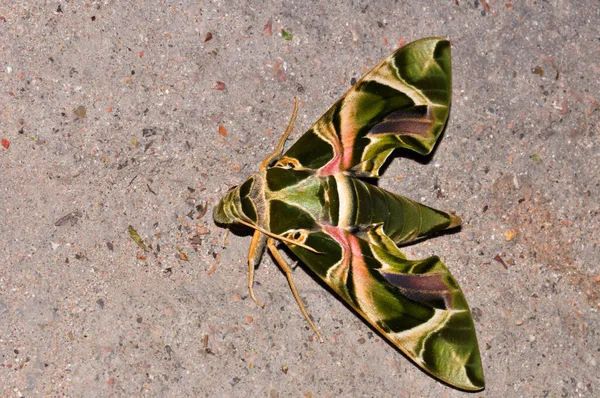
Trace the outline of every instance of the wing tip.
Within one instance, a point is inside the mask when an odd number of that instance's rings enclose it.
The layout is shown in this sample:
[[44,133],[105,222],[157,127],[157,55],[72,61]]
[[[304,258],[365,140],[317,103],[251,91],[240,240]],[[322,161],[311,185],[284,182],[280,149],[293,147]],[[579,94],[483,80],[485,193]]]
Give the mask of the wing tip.
[[461,225],[462,223],[462,218],[459,216],[453,214],[449,214],[450,216],[450,223],[447,228],[449,229],[457,227]]

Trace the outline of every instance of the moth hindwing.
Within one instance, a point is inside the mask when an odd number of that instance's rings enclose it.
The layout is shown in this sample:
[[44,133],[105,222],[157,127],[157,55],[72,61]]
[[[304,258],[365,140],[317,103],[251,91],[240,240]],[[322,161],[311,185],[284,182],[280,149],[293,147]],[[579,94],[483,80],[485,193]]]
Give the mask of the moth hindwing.
[[484,389],[484,378],[474,324],[465,298],[458,284],[441,260],[436,256],[420,260],[408,260],[397,246],[462,224],[460,217],[431,208],[363,181],[362,177],[378,177],[381,166],[395,148],[404,148],[422,154],[430,154],[447,121],[451,96],[451,62],[449,41],[439,38],[425,38],[402,47],[382,61],[360,80],[284,153],[284,145],[296,115],[297,103],[290,123],[276,150],[261,163],[259,172],[228,192],[214,209],[214,221],[222,225],[241,224],[254,229],[248,256],[250,297],[259,304],[253,292],[253,273],[266,246],[283,270],[303,314],[320,339],[320,334],[310,319],[295,288],[290,267],[276,247],[282,242],[305,264],[366,321],[423,369],[439,379],[457,388],[474,391]]

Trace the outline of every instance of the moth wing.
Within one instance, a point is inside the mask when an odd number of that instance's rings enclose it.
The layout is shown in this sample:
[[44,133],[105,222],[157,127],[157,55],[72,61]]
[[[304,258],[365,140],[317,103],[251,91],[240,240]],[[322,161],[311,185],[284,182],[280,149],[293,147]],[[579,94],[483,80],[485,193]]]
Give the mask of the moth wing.
[[465,390],[476,391],[484,389],[484,377],[474,324],[465,298],[458,284],[438,257],[432,257],[421,260],[408,260],[384,232],[382,225],[374,225],[370,231],[362,233],[360,237],[340,228],[325,225],[321,231],[299,231],[304,235],[303,242],[321,253],[314,253],[297,246],[288,245],[294,253],[367,321],[413,361],[423,369],[446,383]]
[[331,175],[344,171],[352,172],[357,176],[378,177],[380,168],[394,148],[406,148],[422,154],[430,153],[443,129],[448,116],[451,97],[451,69],[450,42],[441,38],[425,38],[408,44],[394,52],[369,72],[329,109],[284,155],[278,162],[279,166],[318,170],[321,175]]

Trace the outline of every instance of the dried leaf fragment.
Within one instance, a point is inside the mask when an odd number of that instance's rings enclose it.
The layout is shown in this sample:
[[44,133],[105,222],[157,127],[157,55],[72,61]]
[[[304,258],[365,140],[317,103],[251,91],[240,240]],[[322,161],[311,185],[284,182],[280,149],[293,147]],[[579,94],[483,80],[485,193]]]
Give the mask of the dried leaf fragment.
[[74,113],[76,117],[83,119],[86,118],[87,115],[87,111],[85,106],[81,105],[79,106],[73,110],[73,114]]
[[486,0],[481,0],[481,4],[482,4],[484,9],[486,13],[489,13],[490,10],[490,6],[488,4]]
[[188,239],[190,243],[194,248],[196,250],[198,249],[196,248],[202,244],[202,239],[200,235],[198,234],[194,234],[193,236]]
[[542,163],[542,159],[541,158],[538,154],[534,153],[535,154],[530,155],[530,157],[536,164],[540,164]]
[[62,217],[58,220],[56,221],[54,225],[58,227],[61,226],[65,225],[68,223],[72,226],[74,226],[83,215],[81,211],[74,211]]
[[1,141],[2,146],[6,149],[8,149],[10,145],[10,143],[8,139],[2,138]]
[[185,261],[189,261],[189,258],[186,253],[182,252],[179,252],[178,255],[179,259]]
[[217,81],[215,87],[213,89],[218,91],[222,91],[225,90],[225,83],[221,81]]
[[283,29],[281,29],[281,35],[283,39],[289,41],[293,39],[293,34],[292,34],[288,32]]
[[504,237],[506,241],[510,241],[514,239],[517,235],[517,232],[513,229],[509,229],[504,231]]
[[148,249],[144,243],[142,239],[133,226],[129,225],[128,227],[128,231],[132,240],[141,248],[146,252],[148,252]]
[[207,272],[208,275],[210,275],[216,271],[216,265],[217,264],[213,263]]
[[272,19],[269,19],[265,25],[264,24],[263,33],[266,35],[271,36],[272,34]]
[[505,269],[508,269],[508,267],[507,265],[499,254],[497,254],[494,258],[494,260],[498,262],[503,265]]
[[227,136],[227,132],[226,128],[222,125],[219,125],[218,129],[218,133],[222,136],[226,137]]
[[206,42],[210,41],[213,37],[212,33],[210,32],[209,32],[205,35],[204,42]]
[[205,235],[210,234],[210,230],[204,226],[202,225],[198,225],[196,228],[196,233],[199,235]]
[[207,203],[203,203],[196,205],[196,212],[197,210],[199,214],[197,215],[196,219],[202,218],[206,213],[208,208]]

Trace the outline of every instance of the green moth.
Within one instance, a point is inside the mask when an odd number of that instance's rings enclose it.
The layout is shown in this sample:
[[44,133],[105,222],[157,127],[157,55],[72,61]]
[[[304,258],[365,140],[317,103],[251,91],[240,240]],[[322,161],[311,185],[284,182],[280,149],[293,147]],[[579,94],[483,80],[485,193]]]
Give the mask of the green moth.
[[382,164],[395,148],[406,148],[421,154],[430,154],[446,123],[451,99],[451,69],[450,42],[441,38],[424,38],[400,48],[372,69],[340,99],[294,144],[284,153],[284,144],[291,131],[297,110],[297,102],[289,125],[274,152],[261,163],[259,172],[228,192],[214,209],[214,222],[223,225],[241,224],[254,230],[248,256],[250,297],[260,305],[253,292],[253,275],[266,247],[284,272],[304,317],[322,341],[320,334],[310,319],[294,286],[291,268],[278,250],[277,243],[283,243],[336,293],[373,327],[423,369],[442,381],[461,389],[475,391],[484,389],[484,379],[475,328],[467,302],[458,284],[441,260],[436,256],[420,260],[408,260],[398,247],[418,238],[461,225],[460,217],[431,208],[368,183],[360,178],[377,178]]

